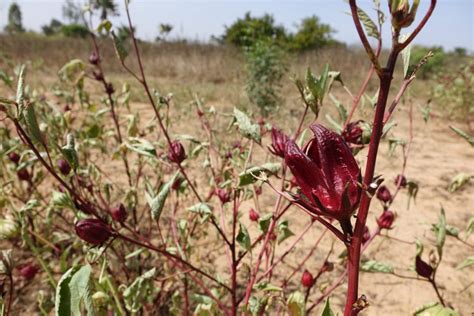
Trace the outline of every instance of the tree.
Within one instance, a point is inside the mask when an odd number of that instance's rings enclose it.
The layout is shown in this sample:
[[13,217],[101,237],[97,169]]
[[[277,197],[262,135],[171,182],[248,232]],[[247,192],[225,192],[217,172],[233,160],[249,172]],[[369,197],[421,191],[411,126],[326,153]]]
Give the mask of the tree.
[[62,8],[63,16],[66,19],[71,23],[74,24],[78,24],[82,22],[83,18],[82,10],[81,5],[77,3],[73,0],[66,0],[66,1]]
[[290,42],[290,48],[297,51],[302,51],[310,49],[316,49],[321,48],[335,41],[331,38],[331,34],[335,31],[327,24],[322,24],[317,16],[313,16],[309,17],[303,19],[299,25],[297,32],[293,35],[291,35]]
[[22,24],[22,15],[20,7],[17,3],[13,2],[10,6],[9,8],[8,15],[8,23],[6,27],[5,26],[5,31],[9,33],[21,33],[25,31]]
[[55,35],[61,32],[63,25],[60,21],[56,19],[52,19],[49,25],[43,25],[42,28],[43,34],[47,36]]
[[116,3],[114,3],[114,0],[93,0],[92,3],[94,9],[101,10],[101,19],[103,20],[107,19],[108,15],[118,15],[118,7]]
[[222,42],[233,44],[240,47],[250,47],[255,43],[262,40],[273,39],[277,42],[285,42],[287,38],[286,29],[280,25],[276,25],[273,16],[266,14],[262,17],[252,17],[248,11],[244,18],[239,19],[230,26],[226,28],[225,32],[221,38]]

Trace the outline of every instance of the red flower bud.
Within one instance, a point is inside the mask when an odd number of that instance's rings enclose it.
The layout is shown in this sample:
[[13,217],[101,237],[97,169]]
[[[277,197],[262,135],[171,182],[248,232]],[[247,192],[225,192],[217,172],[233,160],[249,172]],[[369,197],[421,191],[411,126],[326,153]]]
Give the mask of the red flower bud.
[[257,212],[252,208],[250,208],[249,213],[249,217],[250,221],[255,222],[257,222],[259,220],[260,216],[258,212]]
[[116,207],[111,209],[111,215],[114,220],[118,222],[123,223],[126,219],[128,214],[127,213],[125,206],[121,203]]
[[168,159],[173,162],[179,164],[186,159],[186,155],[185,150],[183,146],[180,142],[176,140],[177,141],[172,142],[168,154]]
[[256,186],[255,189],[255,194],[258,196],[262,194],[262,187],[260,186]]
[[100,61],[99,55],[95,52],[97,51],[93,51],[93,53],[92,51],[89,57],[89,62],[93,65],[98,65]]
[[378,225],[381,229],[391,229],[392,227],[393,222],[395,219],[395,215],[392,211],[388,210],[386,211],[384,211],[376,221]]
[[386,186],[383,185],[379,187],[379,188],[376,195],[377,199],[378,199],[385,204],[390,202],[392,200],[392,196],[389,190]]
[[91,244],[95,245],[99,245],[105,242],[111,235],[111,230],[109,226],[101,220],[93,218],[81,220],[75,224],[75,230],[77,235],[83,240]]
[[397,175],[395,179],[395,185],[402,187],[400,188],[405,188],[407,185],[407,180],[405,176],[401,175]]
[[174,181],[171,187],[173,191],[174,189],[175,191],[179,189],[183,181],[183,179],[181,177],[177,177]]
[[415,267],[417,274],[425,278],[427,278],[429,279],[432,275],[434,271],[433,267],[432,267],[427,263],[422,260],[420,256],[417,256],[416,259],[415,263]]
[[215,193],[218,197],[222,204],[224,204],[230,201],[230,195],[228,191],[224,189],[218,188],[215,191]]
[[272,127],[271,133],[272,143],[271,147],[269,149],[271,153],[279,157],[284,158],[285,156],[285,151],[286,145],[288,141],[288,136],[287,136],[280,130]]
[[361,192],[359,182],[361,177],[360,170],[351,150],[341,136],[319,124],[314,124],[310,126],[315,136],[306,146],[304,152],[297,146],[293,140],[289,140],[286,147],[285,160],[303,193],[311,205],[312,210],[346,223],[359,204]]
[[69,104],[66,104],[63,109],[64,113],[65,112],[71,111],[71,108]]
[[39,268],[35,265],[31,263],[29,263],[19,268],[19,273],[22,278],[28,281],[29,280],[33,279],[39,271]]
[[369,228],[366,225],[364,228],[364,232],[362,238],[362,243],[364,244],[369,240],[371,236]]
[[95,79],[95,80],[100,81],[102,81],[104,78],[103,74],[104,73],[100,72],[93,71],[93,75]]
[[108,83],[106,86],[105,91],[106,93],[111,95],[112,94],[115,92],[115,89],[112,83]]
[[8,157],[13,163],[18,164],[20,160],[20,155],[15,152],[10,152],[8,155]]
[[18,169],[17,174],[18,178],[23,181],[30,181],[31,177],[31,176],[27,169],[25,168],[23,168],[19,170]]
[[334,267],[334,264],[331,262],[326,260],[321,268],[321,273],[333,271]]
[[58,167],[60,171],[63,175],[67,175],[69,174],[71,170],[71,167],[67,160],[61,159],[59,159],[57,162]]
[[360,121],[350,122],[342,133],[342,135],[343,139],[349,144],[353,144],[358,145],[362,144],[362,137],[363,131],[360,125],[363,121],[359,120]]
[[301,280],[301,282],[304,287],[311,288],[314,284],[314,278],[312,274],[307,270],[306,269],[303,273]]

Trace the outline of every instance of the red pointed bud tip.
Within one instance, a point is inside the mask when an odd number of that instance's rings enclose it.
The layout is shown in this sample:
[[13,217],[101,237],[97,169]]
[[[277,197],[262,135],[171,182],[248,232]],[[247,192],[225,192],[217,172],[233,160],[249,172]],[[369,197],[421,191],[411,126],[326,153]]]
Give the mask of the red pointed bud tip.
[[407,180],[405,176],[401,175],[397,175],[395,179],[395,185],[402,187],[400,188],[405,188],[407,185]]
[[176,177],[176,178],[173,183],[171,187],[173,191],[174,189],[175,191],[179,189],[182,183],[183,179],[179,177]]
[[254,222],[258,222],[258,221],[260,217],[259,213],[257,212],[252,208],[250,208],[249,213],[249,217],[250,221]]
[[376,221],[377,221],[378,226],[382,229],[391,229],[392,227],[392,225],[395,219],[395,215],[392,211],[388,210],[382,213]]
[[270,152],[274,155],[283,158],[285,157],[285,153],[286,145],[288,141],[288,136],[286,135],[280,130],[272,127],[271,134],[272,142],[271,147],[269,147]]
[[228,203],[230,200],[230,196],[229,192],[226,189],[218,188],[215,191],[215,193],[218,197],[222,204]]
[[204,112],[200,109],[198,107],[197,111],[197,115],[200,117],[204,116]]
[[110,227],[105,223],[101,220],[93,218],[81,220],[75,224],[75,229],[76,233],[80,239],[84,240],[84,241],[93,245],[101,245],[110,237],[112,233]]
[[30,181],[31,177],[31,176],[27,169],[25,168],[23,168],[19,170],[18,169],[17,174],[18,178],[23,181]]
[[92,52],[91,53],[89,57],[89,62],[93,65],[98,65],[100,61],[99,55],[94,51]]
[[66,176],[67,175],[69,174],[71,170],[71,167],[67,160],[61,159],[59,159],[57,162],[58,167],[61,173]]
[[293,140],[288,140],[285,152],[285,160],[303,194],[314,209],[329,217],[342,221],[347,221],[357,208],[360,200],[361,190],[359,184],[361,177],[359,166],[350,149],[341,136],[319,124],[314,124],[309,127],[314,132],[314,137],[306,146],[304,152],[299,148]]
[[125,207],[121,202],[118,206],[111,209],[111,215],[113,219],[117,222],[122,223],[126,220],[128,213],[127,215],[127,211]]
[[64,112],[68,112],[71,111],[71,108],[69,104],[66,104],[63,109]]
[[433,267],[427,263],[422,260],[420,256],[417,256],[415,262],[415,267],[417,274],[423,277],[428,279],[431,278],[432,275],[434,271]]
[[109,83],[106,85],[105,92],[110,95],[114,93],[115,91],[115,89],[112,83]]
[[344,140],[349,144],[360,145],[363,143],[362,140],[363,129],[361,127],[361,123],[364,121],[358,120],[360,121],[351,122],[346,126],[345,130],[341,134]]
[[314,284],[314,278],[312,274],[307,270],[305,270],[302,275],[301,282],[302,285],[307,288],[311,288]]
[[18,164],[20,160],[20,155],[18,153],[14,152],[10,152],[8,155],[9,160],[16,164]]
[[364,228],[364,232],[362,238],[362,243],[364,244],[369,240],[371,236],[369,228],[366,225]]
[[379,187],[379,188],[376,195],[377,199],[378,199],[385,204],[391,202],[392,198],[392,196],[389,190],[386,186],[383,185]]
[[24,265],[19,268],[19,275],[24,279],[28,281],[33,279],[39,271],[39,268],[35,265],[31,263],[29,263]]
[[260,186],[256,186],[255,189],[255,194],[258,196],[262,194],[262,187]]
[[170,148],[169,149],[168,155],[168,159],[172,162],[179,164],[186,159],[186,155],[185,150],[182,144],[178,141],[173,141]]

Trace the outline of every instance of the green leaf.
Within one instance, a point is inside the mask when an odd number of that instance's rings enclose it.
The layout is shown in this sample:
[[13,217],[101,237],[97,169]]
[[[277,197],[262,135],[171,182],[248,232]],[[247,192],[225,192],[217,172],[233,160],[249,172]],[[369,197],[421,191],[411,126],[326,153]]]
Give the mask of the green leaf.
[[239,174],[239,185],[240,187],[255,183],[263,172],[267,177],[275,174],[281,169],[281,163],[266,163],[262,165],[249,168],[245,171]]
[[90,287],[91,267],[89,264],[81,267],[74,267],[65,272],[59,281],[56,291],[55,312],[57,316],[78,316],[82,315],[81,310],[81,303],[84,302],[88,315],[93,315],[95,314],[92,300]]
[[273,215],[272,213],[268,213],[263,216],[261,216],[258,222],[259,229],[264,233],[266,233],[270,225],[270,223],[273,217]]
[[322,316],[335,316],[334,312],[333,312],[331,307],[330,304],[329,297],[326,301],[323,311],[321,315]]
[[151,291],[153,287],[153,280],[156,273],[156,268],[152,268],[152,269],[137,277],[130,286],[126,288],[123,292],[123,296],[127,310],[133,313],[139,312],[143,305],[146,296],[150,294],[149,291]]
[[472,217],[471,217],[466,226],[465,232],[464,234],[464,238],[466,241],[473,232],[474,234],[474,216]]
[[291,316],[304,316],[306,315],[305,302],[305,298],[304,296],[301,292],[297,291],[290,294],[287,301],[288,314]]
[[237,237],[236,235],[236,240],[242,248],[248,251],[250,250],[251,245],[251,241],[250,236],[247,229],[246,228],[242,223],[239,223],[239,231]]
[[458,190],[468,183],[474,176],[463,173],[459,173],[454,177],[453,178],[450,183],[448,189],[448,191],[452,193]]
[[66,145],[61,148],[61,151],[64,157],[68,162],[75,171],[77,169],[79,165],[79,161],[75,147],[75,139],[73,134],[68,134],[67,137],[67,141]]
[[255,142],[260,143],[261,141],[260,131],[260,127],[257,123],[252,123],[250,119],[245,113],[241,111],[236,108],[234,108],[234,118],[237,125],[239,129],[239,132],[245,137],[255,141]]
[[436,245],[440,261],[441,260],[443,252],[444,242],[445,244],[446,232],[446,223],[445,212],[443,208],[441,208],[441,209],[437,226],[438,228],[437,232]]
[[99,33],[103,33],[101,32],[105,29],[107,35],[109,33],[112,27],[112,23],[109,20],[105,19],[104,20],[103,19],[99,25],[98,24],[97,31]]
[[27,128],[29,134],[32,138],[35,141],[41,144],[43,144],[43,140],[41,132],[38,124],[34,107],[31,103],[26,108],[26,118],[25,116]]
[[380,38],[380,34],[376,25],[372,19],[366,14],[366,12],[361,9],[362,8],[357,7],[357,12],[360,20],[364,26],[366,32],[368,36],[378,39]]
[[[408,70],[410,65],[411,47],[411,44],[408,45],[408,46],[403,49],[401,53],[402,53],[403,65],[403,70],[404,78],[407,78],[408,74]],[[401,42],[404,42],[408,37],[408,36],[404,34],[400,38]]]
[[451,130],[452,130],[457,134],[466,140],[470,145],[474,147],[474,136],[472,136],[463,131],[462,130],[452,126],[449,126]]
[[284,220],[280,222],[279,221],[277,228],[278,233],[277,236],[277,242],[280,243],[287,239],[288,238],[294,235],[294,233],[290,230],[288,226],[289,226],[288,220]]
[[459,314],[455,311],[450,308],[444,307],[438,302],[435,303],[427,304],[417,309],[414,313],[415,316],[459,316]]
[[202,218],[201,223],[203,223],[207,221],[210,216],[212,216],[212,210],[211,206],[205,203],[198,203],[188,208],[187,210],[191,212],[198,213],[201,217]]
[[58,73],[61,79],[65,81],[73,82],[77,82],[80,78],[82,78],[84,74],[85,64],[82,60],[78,59],[73,59],[68,62],[60,69]]
[[115,51],[117,56],[122,63],[123,63],[128,55],[128,52],[125,47],[122,39],[115,35],[115,34],[112,30],[111,34],[112,34]]
[[67,192],[63,192],[53,191],[52,193],[52,197],[50,203],[54,206],[60,208],[68,208],[72,209],[74,208],[74,204],[70,196]]
[[130,142],[126,142],[125,145],[127,148],[141,155],[143,155],[152,158],[156,158],[157,155],[156,150],[152,144],[148,141],[144,139],[140,138],[130,138]]
[[363,262],[360,267],[360,270],[365,272],[378,273],[393,273],[393,267],[388,263],[381,262],[374,260],[370,260]]
[[21,118],[23,111],[25,107],[25,97],[24,92],[26,68],[25,65],[21,65],[20,68],[18,78],[17,90],[16,97],[16,101],[18,108],[17,118]]
[[408,203],[408,207],[409,207],[411,199],[415,200],[418,193],[419,189],[418,183],[410,180],[407,182],[408,196],[409,196]]
[[467,258],[456,267],[457,270],[460,270],[470,266],[474,265],[474,256],[471,256]]
[[178,170],[161,188],[159,193],[156,196],[152,197],[148,191],[145,194],[147,202],[150,207],[152,219],[155,221],[159,221],[164,206],[170,190],[172,186],[179,174]]

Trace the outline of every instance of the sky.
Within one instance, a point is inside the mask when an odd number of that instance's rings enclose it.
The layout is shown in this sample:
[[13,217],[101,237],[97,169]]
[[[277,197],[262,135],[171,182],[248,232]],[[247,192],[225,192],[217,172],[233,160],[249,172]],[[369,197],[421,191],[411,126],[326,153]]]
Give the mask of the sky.
[[[224,32],[225,27],[249,11],[254,16],[260,16],[266,13],[272,14],[278,24],[282,24],[290,30],[295,30],[295,26],[302,18],[314,15],[318,16],[322,22],[331,25],[336,31],[333,38],[349,44],[358,44],[358,36],[353,26],[352,18],[346,13],[349,11],[348,4],[342,0],[259,0],[255,1],[237,0],[132,0],[130,6],[133,22],[136,26],[138,37],[148,40],[154,39],[158,34],[158,24],[163,23],[168,23],[174,26],[169,38],[185,38],[194,40],[207,41],[213,35],[219,36]],[[438,0],[437,7],[427,26],[416,39],[414,43],[429,46],[441,46],[447,50],[451,50],[456,47],[466,48],[469,52],[474,52],[474,0]],[[62,10],[63,0],[16,0],[22,9],[24,26],[28,29],[40,31],[42,25],[47,24],[53,17],[62,21]],[[0,26],[2,30],[7,20],[8,8],[13,0],[0,0]],[[114,25],[125,24],[123,0],[118,0],[121,16],[111,19]],[[372,0],[359,0],[357,4],[373,17]],[[421,0],[417,22],[428,7],[430,0]],[[390,36],[390,25],[386,23],[384,27],[385,46],[389,46]],[[381,0],[382,6],[385,9],[387,0]]]

